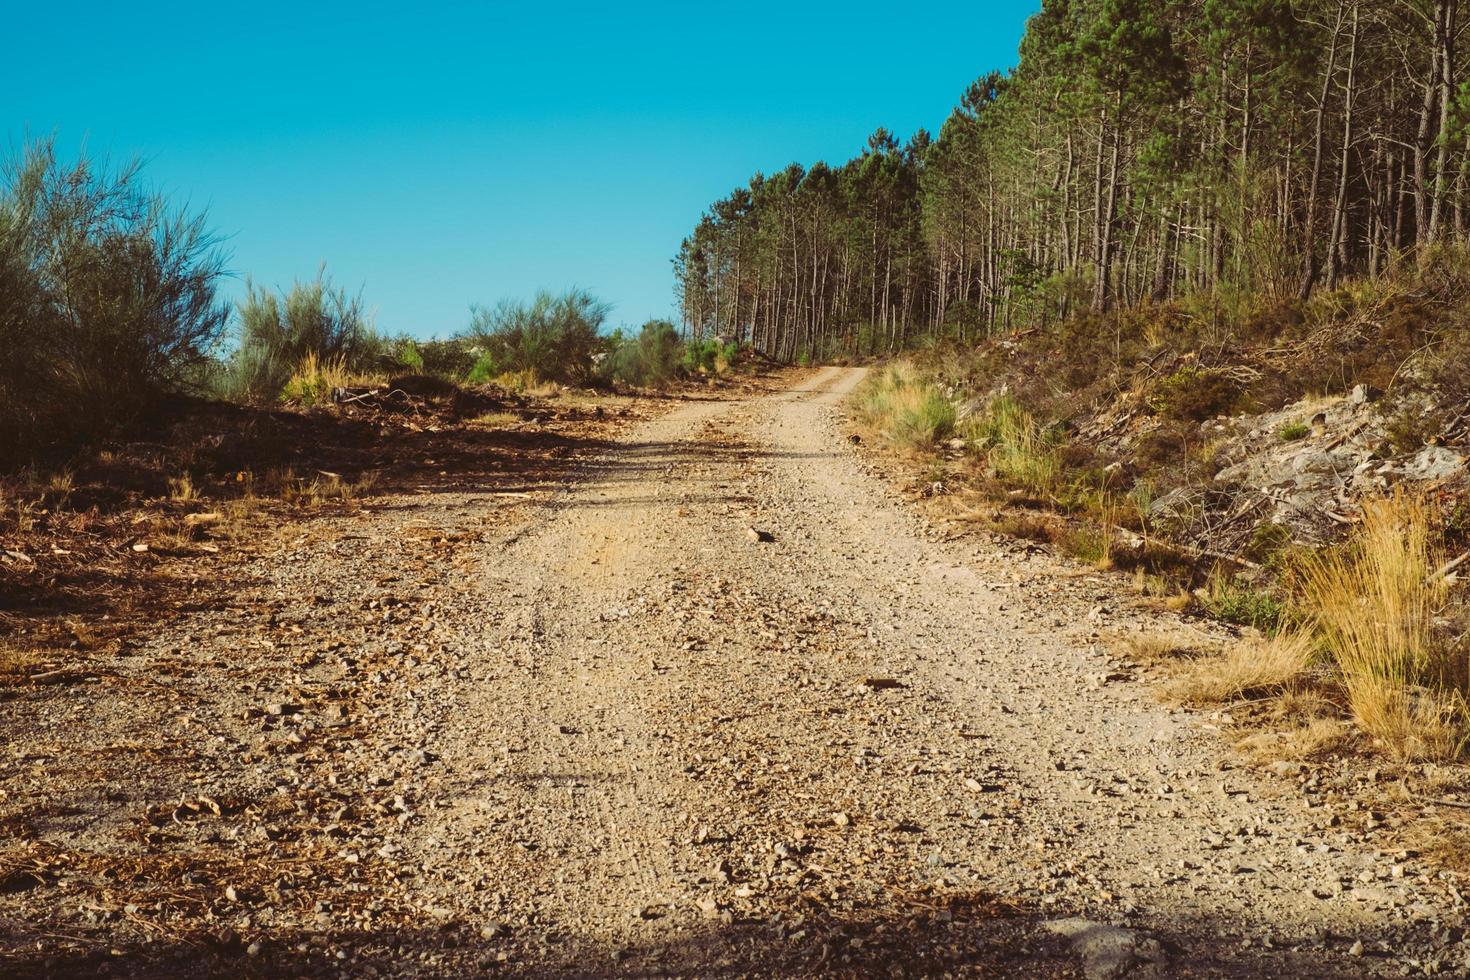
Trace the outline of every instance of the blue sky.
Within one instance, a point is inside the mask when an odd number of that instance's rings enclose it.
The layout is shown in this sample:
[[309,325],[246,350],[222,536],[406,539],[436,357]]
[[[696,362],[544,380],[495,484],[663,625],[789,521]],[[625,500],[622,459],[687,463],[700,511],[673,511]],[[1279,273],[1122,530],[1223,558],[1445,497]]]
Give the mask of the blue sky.
[[102,4],[83,1],[61,7],[31,2],[7,13],[13,44],[0,66],[0,102],[7,150],[29,136],[56,135],[64,152],[146,160],[148,181],[209,214],[231,253],[231,296],[242,292],[245,277],[278,286],[312,276],[323,261],[336,281],[362,293],[384,331],[446,336],[466,324],[468,305],[578,284],[614,305],[614,324],[674,315],[670,260],[702,210],[760,169],[769,173],[791,161],[846,160],[880,124],[904,137],[920,126],[936,130],[970,79],[1013,64],[1024,22],[1040,2],[892,4],[492,4],[269,3],[238,7],[191,4]]

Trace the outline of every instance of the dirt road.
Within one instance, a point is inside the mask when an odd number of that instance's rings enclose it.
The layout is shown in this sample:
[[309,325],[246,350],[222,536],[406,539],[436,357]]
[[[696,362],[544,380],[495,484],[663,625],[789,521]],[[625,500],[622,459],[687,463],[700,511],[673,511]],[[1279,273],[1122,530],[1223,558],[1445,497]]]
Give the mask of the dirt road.
[[[231,784],[240,796],[332,797],[341,809],[301,824],[353,870],[333,895],[367,893],[348,915],[341,900],[222,902],[210,911],[251,943],[245,968],[441,974],[487,970],[537,974],[936,974],[1003,976],[1338,976],[1466,973],[1462,900],[1449,879],[1341,825],[1306,782],[1234,768],[1207,716],[1163,708],[1098,642],[1107,631],[1152,628],[1117,600],[1117,584],[1034,551],[969,538],[946,542],[901,502],[845,439],[837,409],[863,372],[830,367],[765,398],[694,401],[639,427],[549,498],[521,505],[404,598],[379,604],[404,526],[444,530],[482,519],[483,498],[449,494],[386,506],[348,540],[304,546],[263,569],[288,621],[326,650],[357,649],[355,655],[307,662],[305,680],[361,686],[347,739],[306,723],[306,749],[256,753]],[[302,733],[291,706],[270,705],[260,722],[268,735]],[[157,642],[211,636],[210,623],[183,621]],[[319,611],[322,606],[369,612],[352,630]],[[268,678],[249,697],[271,698]],[[249,642],[250,623],[228,641]]]

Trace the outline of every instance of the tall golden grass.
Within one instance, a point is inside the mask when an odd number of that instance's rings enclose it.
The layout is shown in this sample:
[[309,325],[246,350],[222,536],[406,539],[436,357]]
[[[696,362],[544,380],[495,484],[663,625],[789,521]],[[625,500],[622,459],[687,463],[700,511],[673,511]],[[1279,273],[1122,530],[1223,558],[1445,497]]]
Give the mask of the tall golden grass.
[[1173,700],[1193,704],[1219,703],[1252,696],[1283,695],[1283,702],[1304,688],[1298,682],[1316,662],[1341,688],[1356,725],[1398,758],[1447,760],[1463,756],[1470,745],[1470,671],[1435,622],[1450,598],[1438,542],[1439,514],[1421,497],[1402,491],[1362,504],[1362,521],[1345,545],[1300,558],[1289,582],[1293,601],[1277,636],[1247,638],[1221,655],[1196,662],[1170,683],[1166,692]]
[[1296,583],[1299,603],[1323,651],[1338,668],[1350,708],[1359,725],[1397,755],[1410,758],[1449,758],[1463,753],[1466,740],[1466,666],[1437,634],[1434,619],[1447,600],[1447,582],[1435,572],[1442,560],[1436,541],[1436,516],[1422,498],[1402,491],[1389,497],[1364,503],[1361,524],[1345,548],[1316,554],[1301,561]]

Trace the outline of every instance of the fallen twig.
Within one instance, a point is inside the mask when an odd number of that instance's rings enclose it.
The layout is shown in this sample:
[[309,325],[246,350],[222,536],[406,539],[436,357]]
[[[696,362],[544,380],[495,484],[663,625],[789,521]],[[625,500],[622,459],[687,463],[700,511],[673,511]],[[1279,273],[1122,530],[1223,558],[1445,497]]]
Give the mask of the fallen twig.
[[1446,577],[1470,560],[1470,552],[1467,552],[1446,563],[1434,572],[1430,577],[1430,581],[1436,581]]

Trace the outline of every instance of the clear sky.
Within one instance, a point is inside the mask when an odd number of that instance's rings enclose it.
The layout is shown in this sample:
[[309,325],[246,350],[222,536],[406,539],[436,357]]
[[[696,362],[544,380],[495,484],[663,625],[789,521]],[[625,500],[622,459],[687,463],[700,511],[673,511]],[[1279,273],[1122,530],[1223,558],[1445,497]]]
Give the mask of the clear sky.
[[28,135],[56,135],[63,152],[146,160],[148,181],[209,214],[231,253],[231,296],[241,293],[245,276],[278,287],[313,275],[323,261],[336,281],[362,293],[382,330],[445,336],[466,325],[468,305],[577,284],[613,304],[614,324],[674,315],[671,259],[703,209],[750,176],[794,161],[846,160],[880,124],[904,138],[921,125],[935,131],[970,80],[990,69],[1011,67],[1031,2],[679,4],[575,3],[396,3],[121,4],[80,1],[68,4],[23,3],[7,10],[7,54],[0,61],[0,136],[11,151]]

